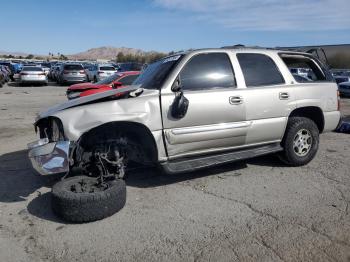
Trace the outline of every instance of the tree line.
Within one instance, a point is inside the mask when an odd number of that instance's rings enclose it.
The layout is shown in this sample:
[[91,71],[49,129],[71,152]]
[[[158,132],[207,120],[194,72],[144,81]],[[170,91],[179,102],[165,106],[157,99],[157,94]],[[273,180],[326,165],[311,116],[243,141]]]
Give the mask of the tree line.
[[339,52],[334,55],[330,57],[328,57],[328,60],[330,68],[334,68],[343,69],[350,68],[350,54],[348,51],[347,53],[343,52]]
[[148,63],[148,64],[160,59],[168,55],[169,54],[164,53],[152,52],[153,53],[127,54],[122,53],[124,52],[119,52],[116,57],[116,62],[120,63],[127,62],[134,62],[143,64]]

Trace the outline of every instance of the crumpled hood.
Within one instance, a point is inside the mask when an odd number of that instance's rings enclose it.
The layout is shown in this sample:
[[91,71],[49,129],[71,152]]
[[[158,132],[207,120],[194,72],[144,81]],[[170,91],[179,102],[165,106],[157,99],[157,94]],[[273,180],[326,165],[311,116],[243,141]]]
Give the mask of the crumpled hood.
[[74,107],[85,104],[105,98],[118,94],[129,92],[137,90],[140,86],[141,85],[132,85],[127,87],[99,93],[83,97],[77,99],[69,100],[66,102],[62,103],[50,108],[43,112],[39,113],[36,119],[36,122],[41,119],[44,118],[51,116],[58,112],[69,108]]

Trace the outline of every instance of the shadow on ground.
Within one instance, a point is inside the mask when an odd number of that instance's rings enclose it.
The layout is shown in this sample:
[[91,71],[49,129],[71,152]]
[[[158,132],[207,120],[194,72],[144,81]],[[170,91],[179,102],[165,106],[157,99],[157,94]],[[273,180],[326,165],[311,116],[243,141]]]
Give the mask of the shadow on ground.
[[0,202],[11,202],[24,201],[26,197],[33,193],[42,187],[50,187],[59,180],[61,176],[41,176],[34,170],[33,170],[29,159],[27,155],[27,150],[23,150],[0,155]]
[[39,218],[42,219],[46,220],[63,224],[68,224],[67,222],[59,218],[53,213],[51,205],[51,192],[47,192],[38,196],[35,198],[28,204],[27,209],[30,214]]
[[156,187],[177,183],[185,181],[213,175],[218,175],[229,172],[231,176],[237,176],[241,175],[240,170],[246,168],[248,164],[256,165],[260,166],[283,167],[287,167],[274,155],[269,155],[267,156],[259,157],[243,161],[235,162],[210,168],[188,173],[170,175],[164,174],[160,171],[155,168],[145,168],[137,170],[134,174],[130,175],[126,178],[126,182],[127,186],[143,188]]
[[[29,213],[39,218],[60,223],[65,223],[64,221],[56,217],[52,211],[51,204],[51,193],[49,192],[43,194],[38,190],[42,187],[52,187],[55,183],[59,181],[62,175],[46,176],[40,176],[37,172],[33,170],[29,159],[27,155],[27,150],[23,150],[5,154],[0,156],[0,202],[10,203],[12,202],[25,201],[27,197],[37,191],[37,196],[29,203],[27,208]],[[181,182],[209,176],[225,174],[229,172],[230,176],[241,176],[240,170],[247,168],[247,164],[266,166],[284,166],[275,156],[267,156],[257,158],[214,167],[194,172],[174,175],[166,175],[156,168],[146,168],[135,170],[134,174],[127,176],[126,181],[127,185],[133,187],[144,188],[157,187]]]

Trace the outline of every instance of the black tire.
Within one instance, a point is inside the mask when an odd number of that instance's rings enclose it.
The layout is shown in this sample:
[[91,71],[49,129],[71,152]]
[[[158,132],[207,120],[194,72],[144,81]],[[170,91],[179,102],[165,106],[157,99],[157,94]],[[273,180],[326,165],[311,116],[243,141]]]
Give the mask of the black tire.
[[98,82],[97,81],[97,77],[95,75],[94,77],[94,83]]
[[[284,137],[282,141],[282,146],[284,150],[279,156],[281,160],[285,163],[290,166],[302,166],[308,164],[315,156],[318,150],[319,144],[319,130],[315,122],[308,118],[302,117],[291,117],[288,122],[286,130]],[[303,152],[295,152],[299,150],[298,149],[294,142],[300,136],[297,136],[298,132],[304,133],[311,138],[305,140],[305,142],[309,148]]]
[[96,178],[84,176],[75,176],[61,181],[54,185],[52,189],[52,206],[54,213],[65,220],[73,222],[89,222],[99,220],[110,216],[117,212],[124,207],[126,200],[126,185],[124,181],[125,180],[117,179],[107,182],[109,186],[106,190],[91,193],[87,192],[72,192],[71,188],[73,184],[76,185],[83,180],[88,183],[92,183],[96,182]]

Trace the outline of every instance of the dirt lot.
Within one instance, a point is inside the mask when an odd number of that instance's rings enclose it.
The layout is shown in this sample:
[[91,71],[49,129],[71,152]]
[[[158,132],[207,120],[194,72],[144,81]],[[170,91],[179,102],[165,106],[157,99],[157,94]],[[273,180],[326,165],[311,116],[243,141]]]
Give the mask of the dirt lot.
[[[97,222],[85,224],[68,224],[53,216],[50,205],[50,188],[60,177],[41,177],[33,171],[27,157],[26,144],[36,139],[32,124],[35,114],[41,109],[65,100],[65,88],[56,86],[40,87],[22,87],[8,86],[0,89],[0,261],[256,261],[350,261],[350,135],[331,133],[321,136],[320,150],[315,160],[305,167],[297,168],[285,167],[272,156],[250,160],[191,174],[172,176],[161,176],[154,170],[143,170],[127,180],[128,190],[127,204],[120,212],[109,218]],[[342,99],[344,114],[350,115],[350,99]]]

